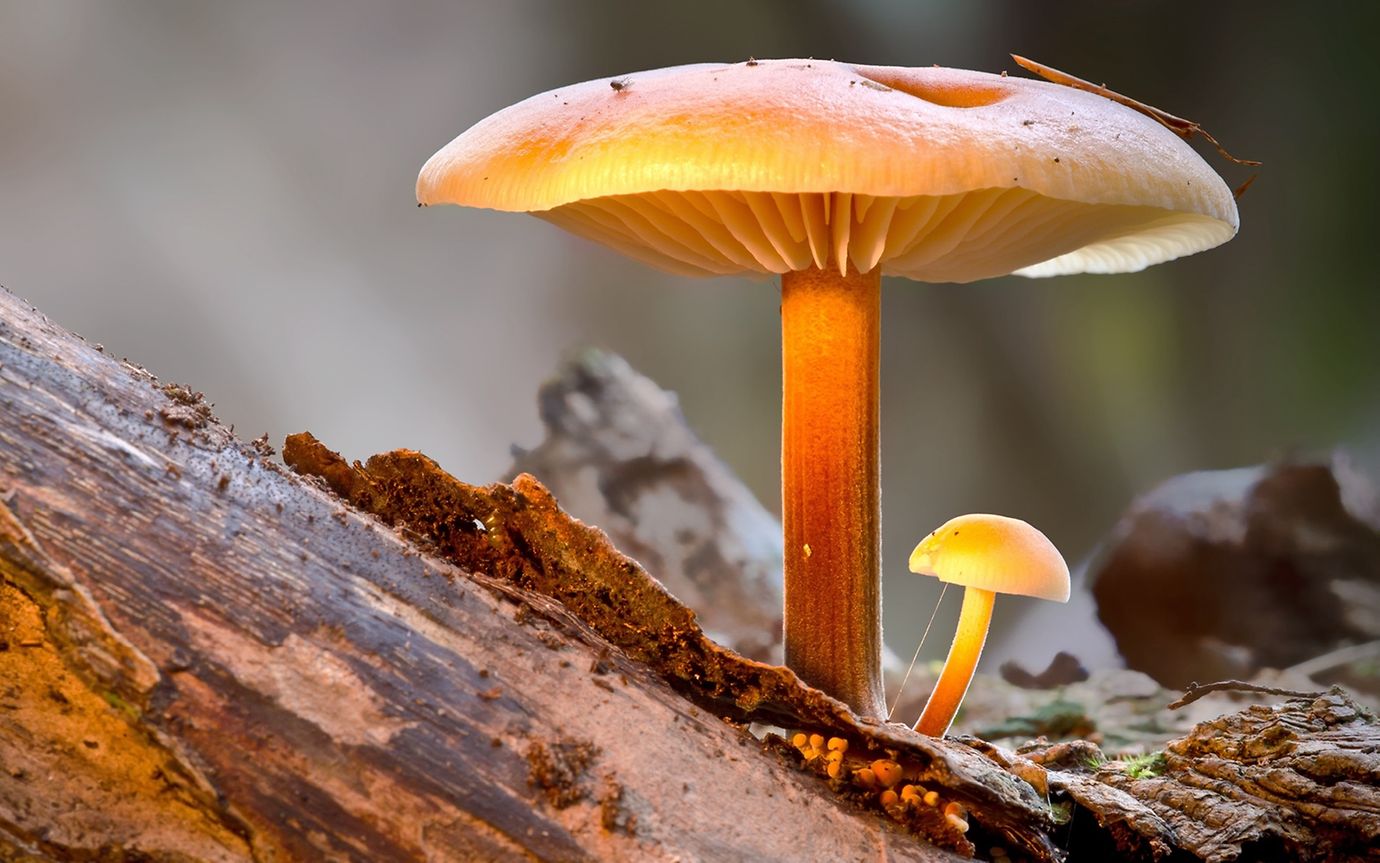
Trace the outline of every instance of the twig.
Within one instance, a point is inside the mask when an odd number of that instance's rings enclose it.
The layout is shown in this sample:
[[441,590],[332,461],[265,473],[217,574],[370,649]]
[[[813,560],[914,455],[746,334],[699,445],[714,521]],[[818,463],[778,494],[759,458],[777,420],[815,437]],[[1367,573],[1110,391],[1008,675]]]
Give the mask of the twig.
[[1247,180],[1239,185],[1233,192],[1234,199],[1239,201],[1245,193],[1260,175],[1257,173],[1251,175]]
[[1052,82],[1099,95],[1151,117],[1185,140],[1190,140],[1195,134],[1203,137],[1226,159],[1243,166],[1261,166],[1261,161],[1241,159],[1233,156],[1210,134],[1197,122],[1181,118],[1112,90],[1103,85],[1096,84],[1012,53],[1011,58],[1024,68]]
[[1177,710],[1213,692],[1221,691],[1248,692],[1281,696],[1291,698],[1314,699],[1321,697],[1326,692],[1308,692],[1264,686],[1236,680],[1227,680],[1206,684],[1190,683],[1181,697],[1167,706],[1171,710]]

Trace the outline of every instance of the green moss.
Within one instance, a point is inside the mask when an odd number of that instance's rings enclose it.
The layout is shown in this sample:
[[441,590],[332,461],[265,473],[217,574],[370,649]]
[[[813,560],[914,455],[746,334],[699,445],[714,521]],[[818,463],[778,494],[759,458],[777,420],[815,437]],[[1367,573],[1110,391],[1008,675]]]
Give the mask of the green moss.
[[1164,753],[1162,751],[1136,756],[1132,756],[1118,759],[1122,770],[1126,775],[1133,779],[1153,778],[1162,774],[1167,766]]

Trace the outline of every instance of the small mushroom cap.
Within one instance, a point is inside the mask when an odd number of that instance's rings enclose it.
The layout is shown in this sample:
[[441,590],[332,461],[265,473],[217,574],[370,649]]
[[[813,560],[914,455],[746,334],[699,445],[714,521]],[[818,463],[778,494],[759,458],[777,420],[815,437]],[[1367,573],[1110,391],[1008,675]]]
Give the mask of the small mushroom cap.
[[911,572],[935,576],[945,582],[1002,593],[1023,595],[1066,603],[1070,593],[1070,572],[1061,554],[1042,532],[1022,520],[992,514],[970,514],[954,518],[930,534],[916,546],[909,559]]
[[922,280],[963,282],[1014,272],[1032,277],[1077,272],[1125,272],[1216,246],[1235,235],[1239,219],[1231,190],[1189,145],[1151,118],[1098,95],[1043,81],[953,69],[862,66],[830,61],[778,60],[674,67],[570,85],[532,97],[482,120],[431,157],[416,183],[419,202],[529,212],[661,268],[686,274],[780,273],[814,266],[882,270]]

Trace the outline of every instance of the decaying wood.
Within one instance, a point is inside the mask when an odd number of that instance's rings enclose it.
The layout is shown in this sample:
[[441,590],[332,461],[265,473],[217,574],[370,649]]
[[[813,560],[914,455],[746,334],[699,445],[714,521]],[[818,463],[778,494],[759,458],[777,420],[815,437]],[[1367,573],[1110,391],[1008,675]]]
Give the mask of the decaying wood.
[[620,356],[588,349],[571,358],[541,390],[537,401],[546,436],[535,448],[514,450],[515,462],[507,477],[527,472],[542,480],[569,513],[604,530],[617,548],[638,561],[675,596],[697,611],[706,635],[752,659],[780,661],[782,598],[782,531],[780,523],[691,430],[680,411],[676,397],[630,367]]
[[[859,722],[843,705],[801,685],[789,671],[744,658],[707,640],[693,614],[596,530],[568,517],[534,478],[481,488],[460,484],[418,453],[393,452],[351,466],[309,436],[294,436],[284,457],[314,479],[290,475],[269,461],[266,445],[238,443],[195,394],[101,355],[0,290],[0,860],[669,860],[949,860],[1001,846],[1023,860],[1364,860],[1379,811],[1376,720],[1339,693],[1214,718],[1140,763],[1104,761],[1094,743],[1074,741],[1013,751],[979,741],[929,740],[900,727]],[[960,833],[938,807],[884,805],[851,769],[876,757],[897,761],[910,781],[954,804],[971,826]],[[849,766],[836,778],[779,737],[748,734],[748,721],[846,739]]]
[[[521,860],[800,859],[802,847],[837,860],[946,860],[952,854],[912,838],[882,813],[858,807],[736,727],[695,706],[571,618],[553,601],[493,574],[460,572],[319,488],[274,467],[260,450],[237,442],[193,395],[98,353],[0,290],[0,713],[0,859],[307,860]],[[549,546],[577,528],[532,483],[529,494],[498,487],[492,493],[516,505],[539,502],[546,521],[527,521],[529,554],[578,566],[580,547]]]
[[1142,762],[1092,761],[1067,771],[1050,771],[1050,788],[1062,789],[1101,821],[1115,819],[1113,834],[1123,848],[1143,844],[1160,848],[1159,857],[1175,846],[1211,863],[1243,860],[1380,861],[1380,856],[1380,732],[1380,722],[1336,689],[1317,698],[1294,699],[1278,707],[1255,706],[1199,725],[1190,733]]
[[1051,745],[1041,741],[1012,751],[972,738],[969,745],[1047,794],[1065,832],[1064,845],[1091,860],[1181,860],[1186,852],[1207,863],[1297,861],[1336,863],[1380,860],[1380,764],[1380,721],[1335,687],[1330,693],[1271,706],[1258,705],[1202,723],[1158,751],[1133,759],[1106,759],[1096,745],[1080,739]]
[[[842,703],[802,684],[788,668],[748,660],[712,642],[697,627],[694,614],[630,559],[615,551],[601,532],[563,515],[546,489],[529,476],[519,476],[511,486],[473,487],[455,480],[422,455],[404,450],[371,457],[366,464],[351,466],[304,433],[288,439],[283,458],[298,471],[320,477],[355,506],[432,545],[440,555],[468,571],[491,573],[527,591],[558,601],[546,615],[575,629],[587,628],[712,713],[733,720],[818,732],[848,741],[849,765],[864,766],[883,758],[898,762],[908,782],[939,794],[944,804],[957,803],[969,816],[974,836],[1023,850],[1036,860],[1052,859],[1056,852],[1045,836],[1046,810],[1030,788],[956,745],[916,734],[902,725],[885,725],[858,718]],[[972,838],[954,830],[937,805],[889,812],[892,816],[941,845],[972,854]],[[860,805],[878,806],[876,790],[849,782],[848,767],[832,788]],[[813,766],[822,775],[824,764],[820,758]]]

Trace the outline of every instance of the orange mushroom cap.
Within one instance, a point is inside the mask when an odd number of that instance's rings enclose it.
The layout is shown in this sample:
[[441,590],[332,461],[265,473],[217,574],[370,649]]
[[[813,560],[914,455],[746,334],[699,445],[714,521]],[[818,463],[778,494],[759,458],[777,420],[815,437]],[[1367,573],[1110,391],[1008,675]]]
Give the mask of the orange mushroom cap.
[[1068,567],[1061,554],[1042,532],[1022,520],[992,514],[970,514],[954,518],[930,534],[916,546],[909,559],[911,572],[935,576],[944,582],[1001,593],[1023,595],[1066,603],[1070,594],[1070,577]]
[[952,69],[860,66],[832,61],[780,60],[676,67],[581,83],[531,97],[483,120],[431,157],[416,184],[418,201],[529,212],[661,268],[687,274],[780,273],[816,266],[885,271],[922,280],[964,282],[1014,272],[1025,276],[1131,271],[1218,245],[1237,233],[1238,216],[1231,190],[1189,146],[1157,121],[1104,97],[1042,81]]

